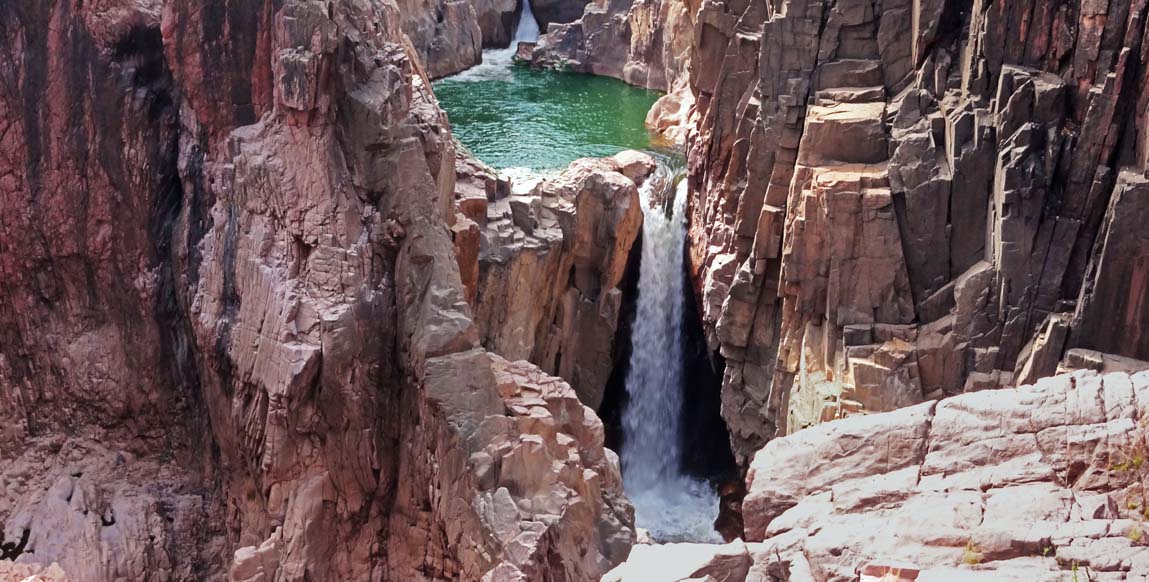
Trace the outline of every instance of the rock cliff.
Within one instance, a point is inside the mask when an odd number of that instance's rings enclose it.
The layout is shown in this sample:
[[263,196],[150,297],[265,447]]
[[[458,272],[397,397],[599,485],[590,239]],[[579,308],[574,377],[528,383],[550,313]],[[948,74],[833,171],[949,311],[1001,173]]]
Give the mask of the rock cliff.
[[535,66],[580,72],[616,78],[638,86],[664,91],[674,88],[679,80],[686,81],[698,2],[687,0],[600,0],[586,5],[585,10],[577,20],[549,28],[534,51],[532,61]]
[[505,48],[512,42],[521,10],[520,0],[395,0],[398,5],[402,28],[410,40],[427,74],[434,79],[458,73],[482,62],[482,50],[488,48]]
[[697,126],[689,139],[692,265],[712,345],[725,356],[724,409],[737,453],[744,462],[772,436],[863,411],[889,410],[942,395],[1031,381],[1054,373],[1069,347],[1147,360],[1146,238],[1132,223],[1145,217],[1149,51],[1145,1],[1046,2],[790,0],[771,2],[729,0],[703,3],[695,19],[690,72]]
[[[9,0],[0,4],[0,441],[0,575],[63,580],[594,580],[627,557],[636,536],[618,465],[594,413],[610,375],[625,269],[642,220],[637,190],[658,178],[643,155],[582,162],[528,190],[517,189],[458,151],[429,81],[478,63],[483,48],[508,43],[520,6],[510,0]],[[691,270],[710,346],[724,361],[723,408],[735,453],[750,472],[744,518],[748,544],[642,550],[609,580],[655,580],[646,557],[677,576],[726,580],[851,580],[906,560],[926,567],[919,580],[940,579],[952,568],[988,579],[1055,580],[1080,567],[1112,580],[1145,580],[1144,430],[1149,356],[1149,0],[888,0],[602,0],[590,3],[535,0],[532,9],[549,31],[531,55],[535,64],[598,74],[672,92],[650,115],[656,129],[686,144],[689,169]]]
[[528,192],[500,194],[492,173],[486,173],[482,188],[461,183],[457,189],[459,214],[454,232],[462,272],[472,273],[475,317],[483,345],[503,357],[528,360],[572,383],[585,404],[597,409],[602,403],[605,386],[614,366],[613,347],[622,301],[621,281],[643,220],[638,188],[655,170],[655,161],[646,154],[626,152],[614,158],[578,160],[556,177],[543,180]]
[[453,143],[399,6],[374,0],[261,2],[118,0],[82,3],[27,1],[0,4],[1,58],[0,115],[0,312],[0,563],[4,568],[78,580],[493,580],[592,579],[625,557],[633,537],[633,513],[621,492],[617,458],[603,448],[602,425],[566,383],[522,362],[511,363],[481,349],[451,239],[456,158]]

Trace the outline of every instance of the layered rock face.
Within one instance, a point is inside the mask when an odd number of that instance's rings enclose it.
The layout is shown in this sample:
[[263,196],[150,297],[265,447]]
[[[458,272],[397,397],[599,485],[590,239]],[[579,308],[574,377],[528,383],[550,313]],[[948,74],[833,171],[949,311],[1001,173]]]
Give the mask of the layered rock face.
[[[1145,546],[1146,412],[1149,408],[1149,372],[1102,375],[1081,372],[1043,380],[1032,386],[968,394],[890,412],[839,420],[772,441],[756,455],[748,476],[749,493],[744,504],[747,541],[721,546],[690,545],[636,548],[630,560],[603,580],[844,581],[872,580],[985,581],[1144,580],[1149,576],[1149,546]],[[905,577],[882,575],[900,570]]]
[[570,23],[550,26],[533,53],[532,62],[537,66],[567,70],[617,78],[638,86],[665,91],[675,88],[679,80],[686,81],[695,15],[698,10],[697,2],[681,0],[601,0],[587,4],[580,18]]
[[[397,0],[403,28],[431,77],[438,78],[462,71],[481,62],[484,43],[484,31],[480,26],[479,7],[494,8],[495,2],[472,2],[468,0]],[[502,21],[496,11],[490,11],[484,16],[489,25]]]
[[520,0],[397,0],[403,31],[407,34],[427,73],[432,78],[440,78],[460,72],[482,62],[482,50],[486,48],[504,48],[512,42],[521,9]]
[[1143,230],[1130,225],[1145,215],[1149,49],[1145,2],[886,2],[793,0],[771,3],[732,1],[703,3],[696,18],[690,84],[696,98],[697,131],[690,137],[692,266],[711,342],[727,358],[723,412],[743,463],[771,437],[834,418],[914,404],[930,397],[1025,382],[1053,374],[1068,347],[1145,360],[1149,309],[1142,281],[1148,248]]
[[592,579],[625,557],[633,536],[632,511],[622,495],[616,459],[602,447],[602,426],[567,384],[525,363],[510,363],[481,349],[448,227],[453,215],[456,153],[396,4],[372,0],[257,2],[160,2],[123,0],[103,3],[19,2],[0,4],[0,36],[4,45],[0,91],[0,242],[0,479],[0,562],[8,569],[76,580],[496,580]]
[[572,383],[585,404],[598,408],[613,367],[613,347],[622,301],[621,283],[643,219],[638,189],[655,170],[655,160],[644,154],[625,152],[613,158],[578,160],[556,177],[543,180],[529,191],[510,195],[510,184],[500,185],[493,172],[478,171],[457,185],[458,215],[454,231],[461,271],[475,281],[469,290],[483,346],[507,358],[528,360]]

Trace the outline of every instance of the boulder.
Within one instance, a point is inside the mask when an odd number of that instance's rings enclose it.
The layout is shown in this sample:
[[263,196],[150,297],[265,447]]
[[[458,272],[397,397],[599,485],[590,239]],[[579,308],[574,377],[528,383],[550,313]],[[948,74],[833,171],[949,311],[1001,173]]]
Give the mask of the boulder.
[[835,580],[869,582],[910,581],[1058,581],[1087,577],[1100,580],[1142,580],[1149,571],[1149,546],[1144,545],[1144,505],[1140,492],[1149,473],[1144,463],[1149,372],[1106,374],[1080,372],[1041,380],[1034,385],[958,396],[899,410],[830,421],[772,441],[757,453],[746,480],[749,492],[743,504],[746,543],[636,546],[627,561],[608,573],[604,580],[716,580],[740,582]]

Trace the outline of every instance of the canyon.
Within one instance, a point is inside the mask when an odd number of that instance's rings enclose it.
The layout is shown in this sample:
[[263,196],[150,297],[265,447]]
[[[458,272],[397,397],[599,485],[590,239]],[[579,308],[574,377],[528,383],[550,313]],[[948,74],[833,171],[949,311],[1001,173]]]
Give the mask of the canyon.
[[[10,0],[0,3],[0,532],[0,580],[100,582],[118,580],[834,581],[1149,580],[1146,432],[1149,417],[1149,2],[1142,0],[213,0]],[[569,108],[551,127],[519,121],[489,131],[502,141],[483,143],[475,129],[529,99]]]

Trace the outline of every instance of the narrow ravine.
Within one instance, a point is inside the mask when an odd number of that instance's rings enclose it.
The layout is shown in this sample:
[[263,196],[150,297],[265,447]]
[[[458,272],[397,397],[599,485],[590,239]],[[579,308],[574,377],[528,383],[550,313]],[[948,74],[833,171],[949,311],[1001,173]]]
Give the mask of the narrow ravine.
[[[697,435],[689,435],[685,413],[688,391],[685,278],[686,187],[681,153],[655,146],[645,124],[646,114],[660,94],[609,78],[533,69],[513,63],[519,43],[536,41],[540,32],[526,1],[511,47],[486,50],[481,65],[435,83],[436,96],[448,114],[456,139],[477,158],[511,179],[522,192],[522,184],[559,172],[579,157],[608,157],[624,150],[639,150],[653,155],[659,168],[640,188],[644,224],[639,242],[638,283],[627,300],[633,312],[626,341],[630,349],[613,362],[624,380],[614,388],[619,392],[610,398],[621,404],[610,411],[608,444],[620,451],[625,491],[635,506],[637,527],[648,532],[653,542],[721,542],[714,526],[720,503],[714,486],[704,478],[688,475],[685,450]],[[721,442],[729,440],[723,427]]]

